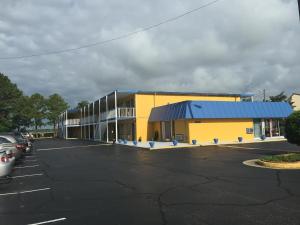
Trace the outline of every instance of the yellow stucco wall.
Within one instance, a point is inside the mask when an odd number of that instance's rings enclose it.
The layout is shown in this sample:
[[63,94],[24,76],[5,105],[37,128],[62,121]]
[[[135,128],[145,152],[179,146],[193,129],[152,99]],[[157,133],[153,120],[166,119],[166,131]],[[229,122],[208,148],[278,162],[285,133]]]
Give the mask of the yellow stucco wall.
[[170,104],[189,100],[194,101],[240,101],[240,97],[214,96],[199,96],[177,95],[169,95],[139,94],[135,94],[136,126],[136,137],[137,139],[141,138],[143,142],[152,138],[154,132],[152,126],[148,121],[152,108],[168,104]]
[[292,100],[294,108],[292,109],[296,110],[300,110],[300,94],[293,94],[292,97],[291,102]]
[[193,139],[196,139],[198,143],[212,142],[214,138],[218,138],[220,142],[237,141],[238,137],[243,137],[244,140],[254,140],[254,134],[246,134],[246,128],[253,128],[253,119],[211,119],[209,120],[207,119],[205,120],[188,121],[189,133],[189,143],[191,143]]

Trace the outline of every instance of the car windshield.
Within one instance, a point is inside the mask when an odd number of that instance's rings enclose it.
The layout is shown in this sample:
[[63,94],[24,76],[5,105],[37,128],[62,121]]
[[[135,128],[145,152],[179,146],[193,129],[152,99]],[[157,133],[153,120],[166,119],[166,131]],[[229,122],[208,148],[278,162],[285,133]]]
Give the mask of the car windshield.
[[7,143],[12,143],[6,139],[2,137],[0,137],[0,144]]
[[9,142],[7,143],[16,143],[17,142],[15,138],[12,136],[3,136],[1,137],[5,139]]

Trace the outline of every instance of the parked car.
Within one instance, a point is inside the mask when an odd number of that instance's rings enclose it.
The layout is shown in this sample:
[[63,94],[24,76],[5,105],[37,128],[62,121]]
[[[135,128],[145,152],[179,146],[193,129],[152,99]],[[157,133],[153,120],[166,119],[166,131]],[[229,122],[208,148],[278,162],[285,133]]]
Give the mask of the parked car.
[[30,138],[30,136],[27,136],[21,133],[14,133],[14,135],[13,135],[17,141],[18,144],[23,146],[22,147],[24,152],[31,152],[32,148],[33,148],[32,141]]
[[12,155],[14,156],[16,160],[20,159],[23,153],[23,151],[22,146],[18,144],[16,139],[12,136],[8,135],[0,135],[0,143],[2,143],[2,146],[5,147],[6,150],[10,150],[12,151]]
[[26,132],[21,133],[22,136],[32,143],[34,142],[34,139],[32,133]]
[[11,172],[13,168],[14,162],[14,157],[11,157],[5,153],[7,152],[4,147],[0,145],[1,146],[0,149],[0,178],[5,177],[7,177]]

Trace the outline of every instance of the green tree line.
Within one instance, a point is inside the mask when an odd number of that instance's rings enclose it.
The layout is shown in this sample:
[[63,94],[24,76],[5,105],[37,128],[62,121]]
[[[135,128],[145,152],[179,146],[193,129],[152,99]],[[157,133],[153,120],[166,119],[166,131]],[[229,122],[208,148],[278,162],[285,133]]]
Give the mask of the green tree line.
[[56,126],[58,118],[61,112],[65,111],[69,107],[65,100],[59,94],[55,93],[47,97],[45,97],[39,93],[35,93],[30,96],[24,95],[22,91],[18,88],[16,84],[12,83],[8,77],[1,73],[0,74],[0,132],[8,132],[14,130],[20,131],[22,129],[30,126],[34,126],[36,131],[40,126],[46,125],[44,121],[48,121],[47,124],[53,126],[54,132],[56,131]]

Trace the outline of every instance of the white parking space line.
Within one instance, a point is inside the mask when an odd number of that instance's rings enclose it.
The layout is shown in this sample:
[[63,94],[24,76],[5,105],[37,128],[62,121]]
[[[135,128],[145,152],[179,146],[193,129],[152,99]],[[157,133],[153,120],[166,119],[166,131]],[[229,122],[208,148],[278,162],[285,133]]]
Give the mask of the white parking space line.
[[60,219],[55,219],[41,222],[29,224],[27,225],[38,225],[52,223],[62,221],[67,219],[65,218],[58,218]]
[[24,160],[24,162],[36,162],[38,160],[34,159],[30,159],[28,160]]
[[14,176],[10,177],[13,179],[20,178],[31,177],[36,176],[40,176],[44,175],[41,173],[37,173],[39,174],[30,174],[26,175]]
[[95,147],[98,146],[109,145],[111,144],[99,144],[95,145],[90,145],[82,146],[78,145],[80,146],[75,146],[61,147],[51,148],[37,149],[37,151],[46,151],[55,150],[64,149],[79,148]]
[[37,165],[23,166],[17,166],[13,168],[17,169],[30,168],[39,167],[38,163]]
[[240,149],[244,149],[259,150],[266,150],[262,148],[257,148],[249,147],[235,146],[223,145],[219,147],[235,148]]
[[24,191],[16,192],[4,193],[0,194],[0,196],[5,196],[14,195],[23,194],[36,192],[49,190],[52,188],[43,188],[41,189],[35,189]]

